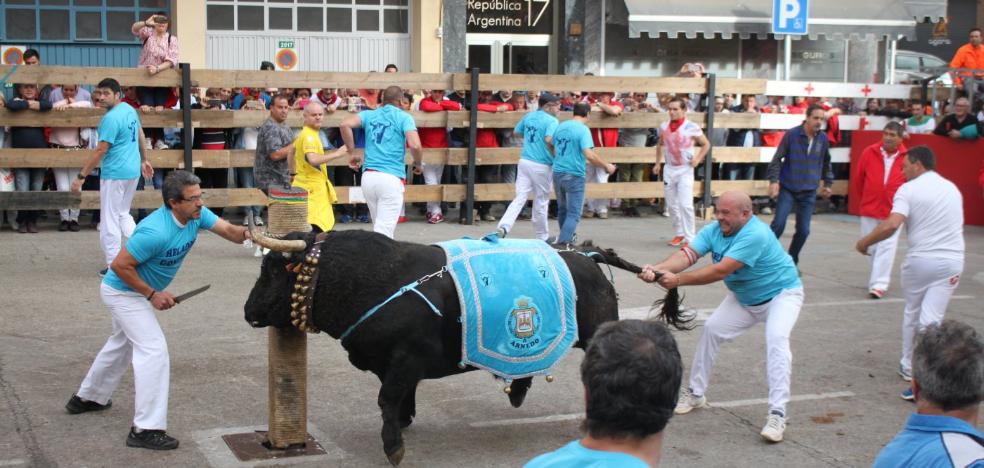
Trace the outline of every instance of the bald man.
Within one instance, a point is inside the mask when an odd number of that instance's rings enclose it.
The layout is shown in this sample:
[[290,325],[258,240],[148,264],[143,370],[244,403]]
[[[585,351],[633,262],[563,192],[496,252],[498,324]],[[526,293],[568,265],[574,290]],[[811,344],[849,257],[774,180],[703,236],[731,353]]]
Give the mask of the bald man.
[[[804,300],[804,292],[795,265],[768,226],[752,214],[752,201],[748,195],[739,191],[729,191],[721,195],[717,204],[716,221],[700,230],[694,240],[658,264],[644,266],[639,278],[648,282],[656,281],[666,289],[687,285],[703,285],[723,280],[728,289],[727,295],[706,322],[693,360],[688,388],[682,391],[675,411],[678,415],[688,413],[694,409],[708,406],[705,394],[714,362],[720,345],[736,338],[749,328],[760,322],[765,322],[769,389],[769,411],[766,424],[760,434],[766,441],[782,442],[785,428],[786,405],[790,395],[791,355],[789,339]],[[713,263],[691,271],[685,271],[710,251]]]
[[294,156],[288,164],[293,186],[305,189],[308,193],[308,221],[315,232],[327,232],[333,228],[334,220],[332,203],[337,199],[334,188],[328,178],[326,163],[332,160],[343,157],[348,154],[345,146],[329,154],[325,154],[324,145],[319,135],[325,111],[323,106],[315,101],[310,101],[303,111],[304,126],[294,143]]

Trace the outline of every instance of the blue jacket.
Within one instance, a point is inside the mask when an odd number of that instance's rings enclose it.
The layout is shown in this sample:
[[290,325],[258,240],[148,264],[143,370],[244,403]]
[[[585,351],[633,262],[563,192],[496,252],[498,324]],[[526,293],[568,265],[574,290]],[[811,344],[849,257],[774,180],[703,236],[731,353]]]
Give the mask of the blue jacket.
[[909,418],[905,427],[880,453],[874,462],[873,468],[895,468],[908,467],[929,468],[984,467],[984,434],[963,420],[948,416],[926,415],[914,413]]
[[801,125],[786,132],[782,139],[768,168],[768,177],[771,183],[779,183],[783,188],[793,191],[802,191],[817,190],[821,178],[825,187],[830,187],[833,182],[833,174],[831,168],[830,144],[826,134],[822,132],[817,132],[811,149],[808,136]]

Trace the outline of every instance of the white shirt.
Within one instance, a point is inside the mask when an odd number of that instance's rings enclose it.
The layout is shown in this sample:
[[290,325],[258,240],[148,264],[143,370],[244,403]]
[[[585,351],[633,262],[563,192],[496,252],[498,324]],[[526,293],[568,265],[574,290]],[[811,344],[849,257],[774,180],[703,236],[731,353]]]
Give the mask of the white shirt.
[[899,154],[897,149],[893,154],[889,155],[883,147],[879,148],[881,153],[883,157],[884,168],[883,185],[886,185],[888,181],[892,167],[895,161]]
[[903,184],[896,193],[893,202],[892,212],[906,216],[905,223],[909,246],[908,256],[954,259],[963,261],[965,246],[963,235],[964,216],[962,195],[955,185],[934,171],[928,171]]
[[935,120],[932,118],[927,118],[926,121],[921,124],[915,124],[913,120],[914,118],[904,120],[906,131],[911,134],[931,134],[935,130],[936,124]]

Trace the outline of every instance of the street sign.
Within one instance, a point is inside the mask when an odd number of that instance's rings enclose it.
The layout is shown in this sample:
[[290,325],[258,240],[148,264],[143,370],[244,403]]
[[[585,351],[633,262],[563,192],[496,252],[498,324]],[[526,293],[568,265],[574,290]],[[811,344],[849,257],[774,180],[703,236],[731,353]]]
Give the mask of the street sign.
[[809,0],[773,0],[772,34],[803,35],[807,34],[809,5]]
[[274,63],[277,70],[288,71],[296,69],[299,63],[299,57],[297,52],[295,49],[295,42],[292,40],[279,40],[277,49],[274,55]]

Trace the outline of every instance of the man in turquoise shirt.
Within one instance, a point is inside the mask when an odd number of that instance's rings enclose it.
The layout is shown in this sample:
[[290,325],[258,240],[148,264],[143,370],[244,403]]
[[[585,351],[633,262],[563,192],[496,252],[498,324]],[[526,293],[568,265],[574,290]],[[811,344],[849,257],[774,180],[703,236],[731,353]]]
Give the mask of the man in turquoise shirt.
[[101,286],[101,299],[111,311],[113,332],[95,359],[79,389],[66,405],[67,411],[72,414],[102,410],[111,407],[110,398],[132,360],[135,392],[133,424],[126,440],[127,446],[160,450],[177,449],[178,441],[166,434],[169,379],[169,356],[164,335],[153,310],[168,310],[176,304],[174,296],[166,290],[196,240],[199,229],[208,229],[232,242],[239,243],[249,238],[246,227],[232,225],[218,217],[203,205],[199,178],[187,171],[177,170],[165,177],[162,192],[165,204],[141,221],[112,264]]
[[589,129],[586,124],[591,107],[585,103],[577,103],[573,109],[573,119],[558,125],[552,136],[553,146],[556,153],[553,165],[553,182],[558,204],[558,220],[561,230],[555,243],[560,244],[572,243],[582,214],[585,191],[586,160],[595,166],[603,168],[609,175],[616,170],[616,166],[605,162],[593,151],[594,143]]
[[112,78],[106,78],[99,83],[93,93],[97,105],[107,110],[98,127],[99,142],[95,152],[81,169],[71,187],[72,192],[79,193],[85,178],[96,166],[100,165],[100,239],[107,267],[99,273],[106,274],[108,267],[119,253],[124,239],[130,237],[136,225],[129,211],[141,173],[149,179],[153,176],[153,169],[146,157],[144,133],[134,108],[122,101],[120,84]]
[[979,334],[969,325],[953,320],[945,320],[940,323],[927,326],[917,337],[914,351],[911,386],[915,396],[916,412],[910,416],[905,427],[880,453],[873,464],[873,468],[973,467],[984,468],[984,435],[974,427],[978,420],[984,385],[984,345]]
[[[716,211],[717,222],[705,226],[691,243],[656,265],[645,265],[638,277],[648,282],[658,281],[660,285],[669,289],[685,285],[701,285],[723,280],[729,291],[724,300],[706,321],[693,361],[689,386],[682,391],[675,413],[684,414],[707,405],[705,394],[716,355],[720,345],[736,338],[749,328],[760,322],[765,322],[769,389],[769,411],[766,424],[760,434],[766,441],[782,442],[785,428],[786,405],[789,399],[792,355],[788,341],[804,300],[803,287],[794,264],[768,226],[752,214],[752,202],[748,195],[740,191],[728,191],[720,196]],[[692,271],[683,272],[707,253],[712,253],[712,264]]]
[[[373,221],[374,231],[393,238],[403,204],[406,173],[405,156],[408,146],[413,159],[413,174],[422,174],[422,154],[420,138],[412,116],[402,109],[403,90],[397,86],[390,86],[383,92],[383,106],[375,110],[363,111],[344,120],[341,125],[342,137],[351,156],[349,166],[353,169],[363,168],[361,187]],[[355,152],[354,128],[365,128],[365,156]]]
[[671,418],[683,372],[681,359],[676,342],[665,325],[657,321],[624,320],[603,324],[591,339],[580,368],[585,397],[585,436],[554,451],[538,456],[526,464],[525,468],[607,467],[618,468],[644,468],[658,466],[661,456],[664,429]]
[[548,206],[551,189],[553,156],[551,147],[552,135],[559,123],[555,116],[560,107],[560,99],[547,91],[540,95],[538,110],[526,114],[515,127],[514,134],[523,135],[523,147],[517,169],[516,186],[516,195],[498,223],[498,230],[500,237],[505,237],[511,229],[525,204],[530,193],[534,195],[532,214],[532,221],[536,239],[545,240],[549,237],[548,216]]

